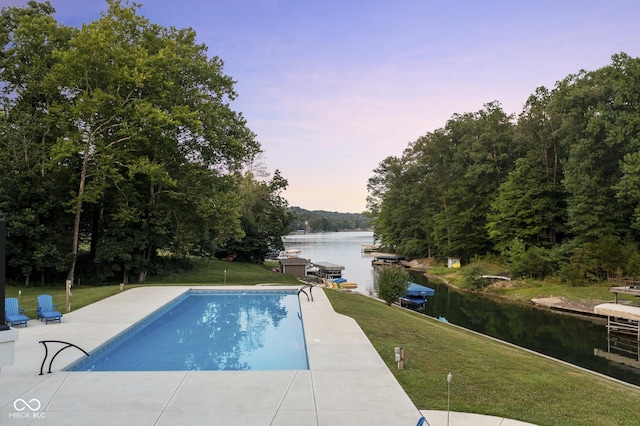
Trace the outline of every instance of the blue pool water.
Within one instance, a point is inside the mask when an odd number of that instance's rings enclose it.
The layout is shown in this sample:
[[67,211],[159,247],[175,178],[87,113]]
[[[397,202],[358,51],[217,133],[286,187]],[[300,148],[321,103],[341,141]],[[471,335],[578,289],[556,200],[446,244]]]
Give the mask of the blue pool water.
[[184,295],[169,303],[152,315],[129,329],[87,357],[67,369],[71,371],[169,371],[214,370],[308,370],[306,349],[299,300],[296,290],[212,291],[191,290]]

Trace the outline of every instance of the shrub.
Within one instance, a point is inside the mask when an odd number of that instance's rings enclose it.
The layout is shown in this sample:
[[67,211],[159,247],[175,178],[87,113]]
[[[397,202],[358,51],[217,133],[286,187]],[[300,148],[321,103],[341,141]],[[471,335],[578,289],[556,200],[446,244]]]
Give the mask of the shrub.
[[408,282],[410,277],[408,273],[404,268],[397,266],[392,266],[390,267],[385,267],[380,271],[378,296],[382,299],[389,305],[395,302],[400,297],[406,294],[408,287]]

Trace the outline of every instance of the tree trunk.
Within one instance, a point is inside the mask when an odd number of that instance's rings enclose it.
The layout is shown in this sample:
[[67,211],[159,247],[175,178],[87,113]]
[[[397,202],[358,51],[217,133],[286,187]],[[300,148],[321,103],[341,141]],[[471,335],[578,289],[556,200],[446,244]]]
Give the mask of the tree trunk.
[[82,166],[77,200],[75,210],[75,214],[73,232],[72,255],[70,267],[68,272],[67,279],[73,284],[78,251],[79,233],[82,206],[82,200],[85,188],[85,184],[87,172],[88,162],[90,151],[89,149],[90,145],[91,137],[87,135],[83,155],[83,162]]

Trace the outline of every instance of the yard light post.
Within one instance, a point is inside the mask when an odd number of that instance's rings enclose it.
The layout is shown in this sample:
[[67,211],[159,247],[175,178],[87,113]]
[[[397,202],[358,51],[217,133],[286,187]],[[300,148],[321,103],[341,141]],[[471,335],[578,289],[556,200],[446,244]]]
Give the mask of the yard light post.
[[447,412],[447,426],[449,426],[449,422],[450,404],[450,387],[452,380],[452,374],[450,371],[447,376],[447,391],[448,395]]
[[225,268],[224,273],[224,285],[226,285],[226,276],[227,272]]

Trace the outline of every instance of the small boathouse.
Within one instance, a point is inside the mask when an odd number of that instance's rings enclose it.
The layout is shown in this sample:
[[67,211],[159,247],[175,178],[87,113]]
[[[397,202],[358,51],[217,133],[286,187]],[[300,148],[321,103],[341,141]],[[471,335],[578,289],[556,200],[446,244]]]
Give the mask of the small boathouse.
[[307,267],[309,263],[307,259],[295,257],[293,258],[279,259],[280,271],[287,274],[304,277],[307,273]]

